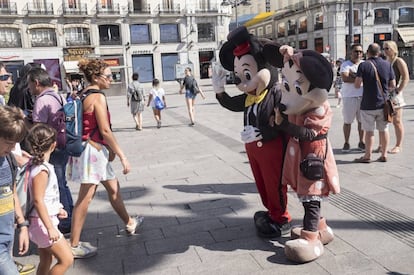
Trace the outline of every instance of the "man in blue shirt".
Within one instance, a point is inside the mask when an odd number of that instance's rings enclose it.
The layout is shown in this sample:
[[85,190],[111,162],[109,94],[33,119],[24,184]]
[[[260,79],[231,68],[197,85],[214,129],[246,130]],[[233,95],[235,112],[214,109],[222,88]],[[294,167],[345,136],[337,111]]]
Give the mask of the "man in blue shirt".
[[[378,161],[383,162],[387,162],[387,149],[389,141],[388,122],[384,120],[383,108],[389,90],[395,88],[395,75],[390,63],[384,60],[379,56],[381,49],[377,42],[369,45],[367,52],[367,60],[359,65],[355,82],[355,87],[358,88],[363,86],[363,92],[361,104],[361,120],[362,128],[365,132],[365,153],[362,157],[355,159],[355,162],[364,163],[369,163],[371,160],[372,149],[374,142],[374,133],[375,127],[379,132],[380,143],[381,151],[381,155]],[[377,73],[381,84],[380,86],[377,80]]]

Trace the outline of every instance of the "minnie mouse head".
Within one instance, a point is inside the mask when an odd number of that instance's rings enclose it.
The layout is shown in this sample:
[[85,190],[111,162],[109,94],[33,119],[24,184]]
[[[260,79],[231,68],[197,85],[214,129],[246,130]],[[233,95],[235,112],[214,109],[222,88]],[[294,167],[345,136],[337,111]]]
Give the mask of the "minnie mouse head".
[[[264,56],[268,59],[271,64],[282,68],[282,81],[281,85],[282,93],[281,103],[285,114],[302,114],[309,110],[321,106],[327,99],[329,91],[332,85],[333,77],[333,72],[331,64],[319,53],[311,50],[305,50],[295,53],[292,47],[284,45],[279,48],[269,45],[265,45],[264,50]],[[283,65],[279,64],[280,58],[283,58]]]
[[[235,83],[238,89],[247,94],[254,95],[260,95],[265,90],[273,86],[277,79],[277,70],[267,62],[263,55],[263,45],[270,43],[274,43],[270,40],[264,39],[260,40],[248,33],[247,29],[243,25],[233,31],[228,35],[228,41],[224,44],[220,50],[219,56],[221,64],[226,70],[235,72]],[[284,59],[280,56],[280,63]],[[275,43],[274,47],[278,47]]]

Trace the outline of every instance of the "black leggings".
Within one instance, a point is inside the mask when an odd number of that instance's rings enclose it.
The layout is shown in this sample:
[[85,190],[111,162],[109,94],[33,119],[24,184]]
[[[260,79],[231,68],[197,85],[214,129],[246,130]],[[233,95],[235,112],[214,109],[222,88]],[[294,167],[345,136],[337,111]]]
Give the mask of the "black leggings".
[[308,202],[303,202],[303,206],[305,211],[305,213],[303,221],[303,226],[304,230],[309,231],[315,232],[318,231],[318,225],[320,217],[320,201],[312,201]]

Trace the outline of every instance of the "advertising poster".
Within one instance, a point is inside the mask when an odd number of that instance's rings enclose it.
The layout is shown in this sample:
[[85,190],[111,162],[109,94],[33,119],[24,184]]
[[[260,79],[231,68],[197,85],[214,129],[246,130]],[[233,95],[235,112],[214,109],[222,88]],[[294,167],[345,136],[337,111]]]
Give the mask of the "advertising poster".
[[60,91],[61,89],[62,91],[62,86],[61,71],[59,61],[59,59],[34,59],[33,62],[43,64],[48,72],[53,84],[54,83],[56,83]]

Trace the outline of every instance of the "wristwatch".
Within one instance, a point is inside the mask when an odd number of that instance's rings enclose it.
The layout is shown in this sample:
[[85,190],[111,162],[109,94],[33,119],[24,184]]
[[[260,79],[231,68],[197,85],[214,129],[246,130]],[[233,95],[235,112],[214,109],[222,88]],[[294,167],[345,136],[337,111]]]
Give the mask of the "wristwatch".
[[29,226],[29,222],[30,221],[26,220],[25,221],[19,224],[17,224],[17,228],[19,228],[19,229],[23,227],[28,227]]

